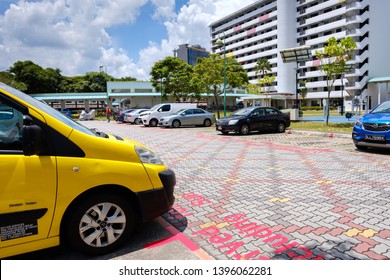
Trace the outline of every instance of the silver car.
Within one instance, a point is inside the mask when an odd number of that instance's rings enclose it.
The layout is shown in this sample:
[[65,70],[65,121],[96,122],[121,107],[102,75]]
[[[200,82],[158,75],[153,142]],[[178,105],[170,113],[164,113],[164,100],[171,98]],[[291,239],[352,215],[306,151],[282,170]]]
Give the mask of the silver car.
[[201,126],[210,127],[215,121],[215,115],[202,109],[198,108],[194,108],[192,109],[181,109],[176,113],[172,115],[162,117],[159,121],[160,126],[177,128],[181,126]]
[[141,121],[140,115],[141,113],[150,110],[148,109],[137,109],[135,110],[125,114],[124,118],[124,122],[125,122],[133,124],[142,124],[142,119]]

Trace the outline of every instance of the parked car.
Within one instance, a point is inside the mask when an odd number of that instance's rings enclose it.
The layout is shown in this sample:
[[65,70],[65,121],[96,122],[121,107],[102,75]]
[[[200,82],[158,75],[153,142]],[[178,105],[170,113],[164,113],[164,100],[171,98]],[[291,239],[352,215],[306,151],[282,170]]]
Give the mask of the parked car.
[[157,155],[145,146],[132,140],[104,133],[94,129],[89,129],[67,117],[57,110],[22,92],[8,86],[0,82],[0,179],[0,227],[1,231],[0,252],[0,259],[19,254],[56,246],[64,242],[72,248],[85,254],[95,255],[106,254],[115,250],[128,241],[140,223],[154,219],[170,209],[174,202],[175,173],[164,165]]
[[142,119],[140,118],[140,114],[149,110],[150,109],[136,109],[136,110],[126,113],[125,114],[124,118],[124,122],[134,124],[142,124]]
[[182,109],[172,115],[162,117],[159,121],[159,126],[172,127],[177,128],[181,126],[201,126],[210,127],[215,121],[215,117],[214,113],[211,113],[199,108],[192,109]]
[[132,112],[133,111],[137,109],[132,108],[134,109],[128,109],[120,111],[117,112],[116,117],[116,121],[119,122],[125,122],[125,114],[128,113]]
[[357,120],[354,126],[352,134],[352,138],[355,145],[358,149],[362,150],[366,149],[370,147],[377,148],[390,148],[390,99],[377,106],[372,110]]
[[216,130],[222,132],[222,134],[227,134],[231,132],[239,133],[245,135],[253,131],[268,131],[273,130],[280,133],[284,132],[286,128],[290,126],[290,119],[288,115],[283,113],[279,110],[275,108],[271,107],[258,107],[246,107],[233,112],[230,116],[217,120],[216,125]]
[[154,106],[149,110],[140,114],[140,116],[144,125],[145,126],[156,127],[161,117],[170,115],[175,113],[181,109],[183,109],[196,108],[196,104],[188,103],[164,103],[162,104],[158,104]]

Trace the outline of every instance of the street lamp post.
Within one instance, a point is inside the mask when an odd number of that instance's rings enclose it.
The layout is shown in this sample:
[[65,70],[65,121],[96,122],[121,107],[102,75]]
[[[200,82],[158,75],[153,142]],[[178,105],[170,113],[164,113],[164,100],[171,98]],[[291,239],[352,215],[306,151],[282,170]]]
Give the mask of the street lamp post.
[[106,65],[100,65],[99,67],[99,71],[102,72],[107,73],[107,69]]
[[342,73],[341,76],[341,85],[342,83],[341,92],[341,101],[342,101],[340,110],[340,114],[341,116],[344,115],[344,101],[343,97],[344,85],[344,77],[345,73]]
[[226,117],[226,50],[225,39],[225,35],[223,41],[219,38],[217,39],[216,44],[217,45],[221,47],[223,46],[224,64],[224,82],[223,86],[224,102],[224,117]]
[[166,79],[165,78],[161,78],[161,87],[160,92],[161,90],[160,97],[160,103],[163,103],[163,83]]

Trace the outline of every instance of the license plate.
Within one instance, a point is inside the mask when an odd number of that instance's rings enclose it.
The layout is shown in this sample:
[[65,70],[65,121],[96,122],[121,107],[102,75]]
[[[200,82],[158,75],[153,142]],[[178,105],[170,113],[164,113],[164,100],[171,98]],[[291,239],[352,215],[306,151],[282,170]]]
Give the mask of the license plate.
[[364,135],[364,139],[366,140],[381,141],[385,141],[385,136],[377,135]]

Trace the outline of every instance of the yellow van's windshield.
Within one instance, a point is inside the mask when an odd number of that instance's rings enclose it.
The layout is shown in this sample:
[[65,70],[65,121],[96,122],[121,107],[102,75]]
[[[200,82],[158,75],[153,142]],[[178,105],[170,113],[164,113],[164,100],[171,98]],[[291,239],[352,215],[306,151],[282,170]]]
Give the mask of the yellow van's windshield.
[[13,88],[4,84],[0,82],[0,89],[10,93],[20,99],[25,101],[30,104],[34,107],[53,117],[69,126],[74,129],[87,134],[92,135],[97,135],[88,128],[69,118],[63,114],[59,111],[51,107],[45,103],[36,99],[31,96]]

